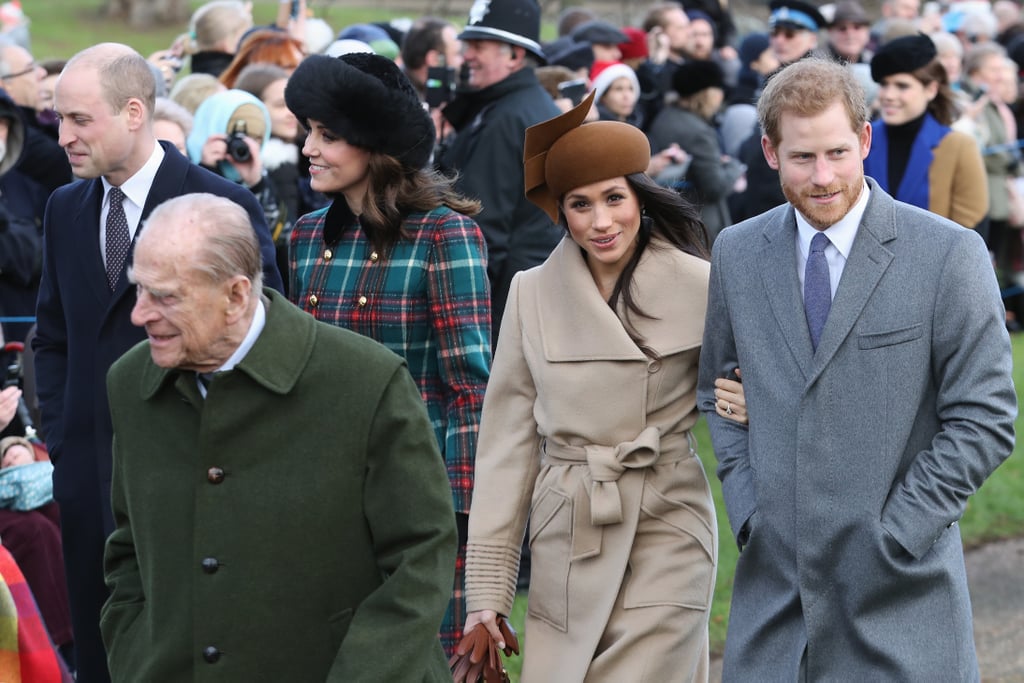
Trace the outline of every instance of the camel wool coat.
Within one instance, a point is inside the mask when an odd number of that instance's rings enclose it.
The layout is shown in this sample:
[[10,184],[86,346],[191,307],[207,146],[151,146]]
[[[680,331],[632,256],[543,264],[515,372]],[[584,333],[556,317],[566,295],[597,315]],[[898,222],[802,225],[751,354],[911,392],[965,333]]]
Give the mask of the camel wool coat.
[[530,518],[531,571],[522,680],[571,682],[588,680],[673,681],[707,680],[707,619],[715,575],[717,540],[713,505],[702,466],[692,450],[689,431],[697,419],[695,392],[709,265],[655,238],[646,249],[633,276],[635,300],[649,317],[631,316],[631,323],[660,358],[647,357],[627,334],[622,322],[600,294],[579,247],[566,236],[545,263],[514,278],[484,403],[469,529],[466,592],[469,611],[489,609],[508,615],[513,603],[521,542]]

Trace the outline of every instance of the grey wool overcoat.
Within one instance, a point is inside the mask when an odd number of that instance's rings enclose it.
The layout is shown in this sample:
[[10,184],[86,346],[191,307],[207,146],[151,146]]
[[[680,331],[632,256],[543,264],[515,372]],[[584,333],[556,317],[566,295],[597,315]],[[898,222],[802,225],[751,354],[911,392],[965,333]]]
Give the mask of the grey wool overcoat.
[[[750,535],[738,561],[724,662],[725,682],[797,681],[804,672],[809,681],[973,681],[979,678],[958,522],[970,496],[1013,450],[1016,403],[1003,305],[985,246],[978,234],[891,198],[869,177],[870,195],[816,353],[812,349],[798,284],[794,209],[787,204],[721,232],[714,248],[698,399],[709,422],[730,523],[737,538],[746,523]],[[741,369],[750,418],[749,430],[716,416],[712,381],[738,365]]]

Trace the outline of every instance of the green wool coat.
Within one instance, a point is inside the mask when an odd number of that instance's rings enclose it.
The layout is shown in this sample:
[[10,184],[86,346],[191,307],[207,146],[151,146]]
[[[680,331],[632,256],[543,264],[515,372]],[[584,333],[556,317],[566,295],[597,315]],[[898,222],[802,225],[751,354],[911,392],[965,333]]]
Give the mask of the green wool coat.
[[112,500],[116,529],[106,543],[105,572],[111,595],[103,609],[101,624],[113,681],[319,682],[422,681],[452,680],[436,635],[451,592],[456,544],[454,513],[444,464],[419,394],[401,359],[375,342],[345,330],[318,322],[269,290],[268,322],[253,348],[232,372],[215,375],[204,402],[191,372],[161,369],[152,363],[147,341],[133,348],[109,370],[108,387],[115,434]]

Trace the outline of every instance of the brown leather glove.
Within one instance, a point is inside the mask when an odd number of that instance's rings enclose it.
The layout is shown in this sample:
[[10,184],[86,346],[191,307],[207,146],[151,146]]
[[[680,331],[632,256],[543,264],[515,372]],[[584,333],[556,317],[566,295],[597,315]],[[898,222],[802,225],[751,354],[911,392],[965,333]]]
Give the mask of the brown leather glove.
[[499,650],[496,643],[491,637],[484,624],[477,624],[471,632],[464,636],[457,646],[455,654],[450,658],[449,663],[455,683],[509,683],[510,679],[503,665],[500,655],[502,651],[507,657],[520,652],[517,636],[506,618],[499,615],[498,626],[505,643],[505,649]]

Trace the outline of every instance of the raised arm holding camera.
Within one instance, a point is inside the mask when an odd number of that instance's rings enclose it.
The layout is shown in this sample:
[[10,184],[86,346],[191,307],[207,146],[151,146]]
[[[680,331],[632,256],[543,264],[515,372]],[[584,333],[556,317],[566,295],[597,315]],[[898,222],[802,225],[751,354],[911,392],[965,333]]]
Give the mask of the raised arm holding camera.
[[217,93],[203,102],[196,111],[193,128],[187,139],[187,150],[192,161],[234,182],[245,185],[259,200],[272,236],[276,241],[283,227],[281,203],[261,161],[261,150],[270,137],[270,114],[261,100],[247,92],[233,89]]

